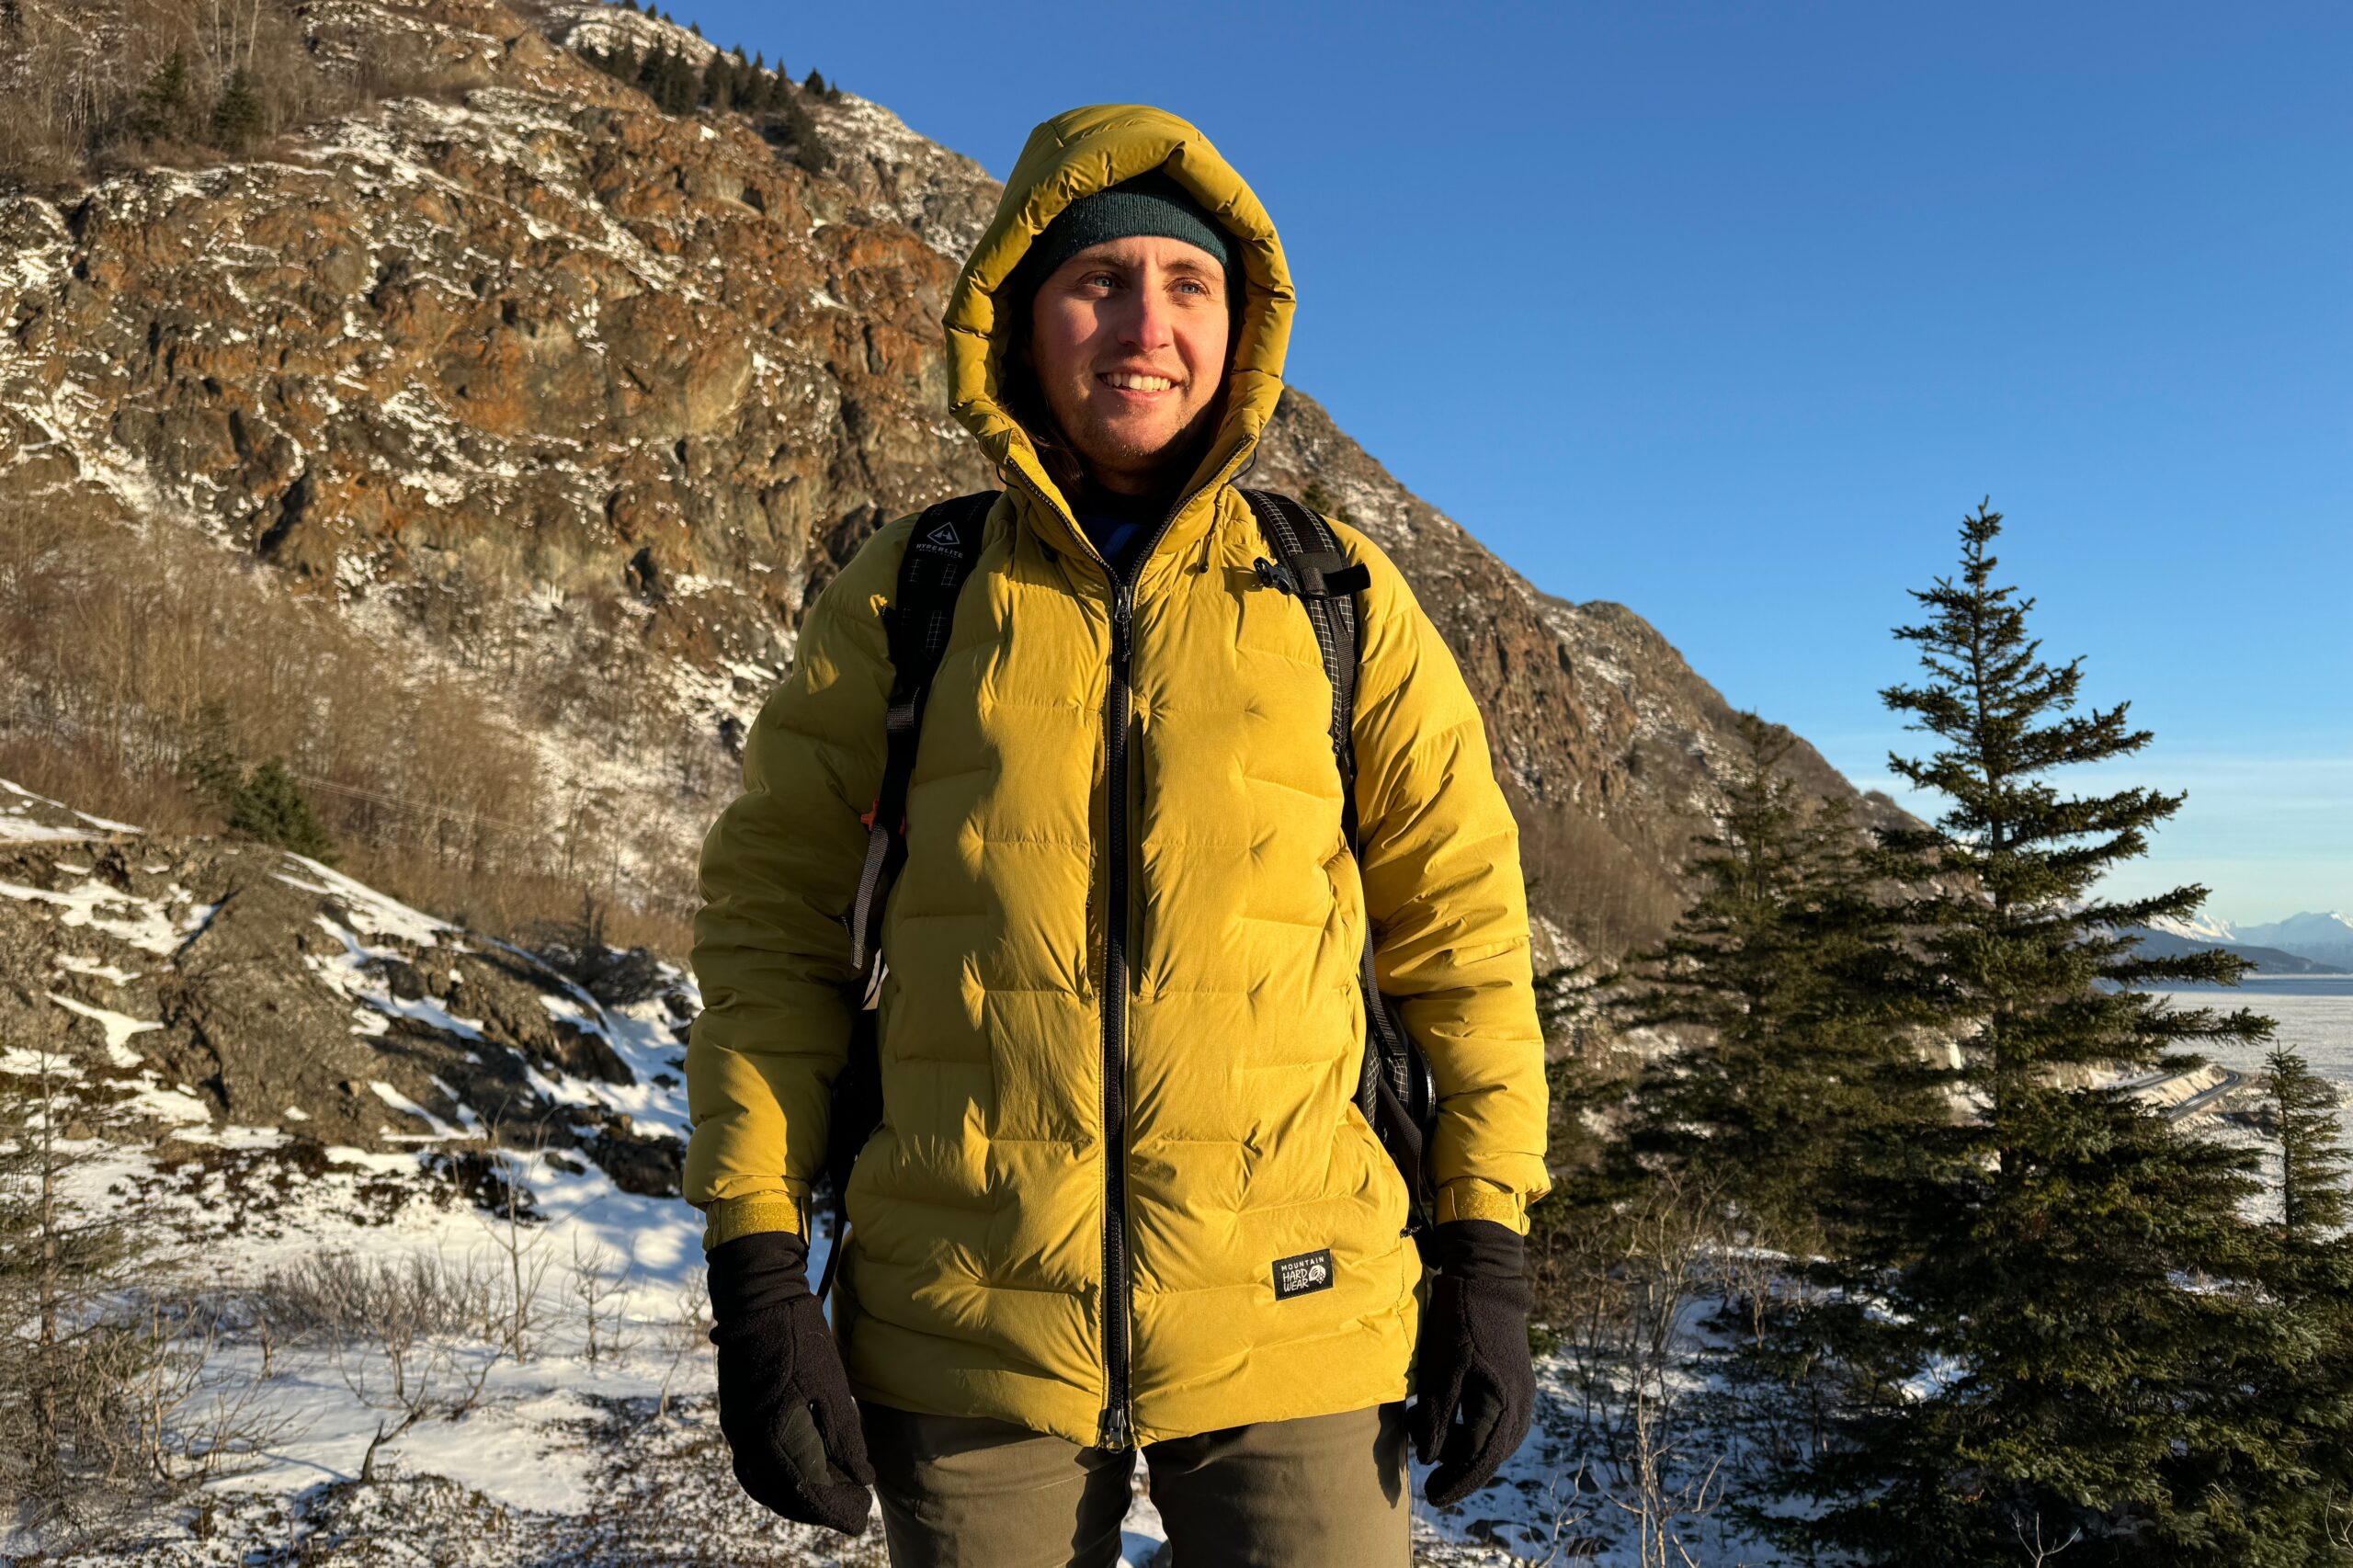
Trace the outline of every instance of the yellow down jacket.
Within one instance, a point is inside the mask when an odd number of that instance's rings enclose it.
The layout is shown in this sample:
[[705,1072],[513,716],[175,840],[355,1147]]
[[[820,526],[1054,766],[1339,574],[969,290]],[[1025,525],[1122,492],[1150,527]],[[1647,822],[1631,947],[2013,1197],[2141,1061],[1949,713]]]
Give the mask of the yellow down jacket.
[[[1449,652],[1389,559],[1355,528],[1335,523],[1345,550],[1370,568],[1355,722],[1363,863],[1347,850],[1328,722],[1332,693],[1302,606],[1253,574],[1265,545],[1235,481],[1276,406],[1294,294],[1278,234],[1253,192],[1191,124],[1152,108],[1101,105],[1063,113],[1033,132],[947,310],[952,406],[1005,478],[929,698],[906,814],[907,859],[884,909],[878,1028],[885,1118],[855,1163],[837,1325],[856,1394],[909,1411],[998,1417],[1079,1443],[1157,1441],[1244,1423],[1337,1413],[1404,1397],[1421,1271],[1402,1179],[1352,1099],[1366,1033],[1358,982],[1366,922],[1378,933],[1377,978],[1427,1054],[1438,1087],[1439,1215],[1525,1223],[1525,1204],[1544,1191],[1545,1093],[1517,828],[1494,778],[1482,717]],[[745,788],[707,836],[693,960],[706,1007],[691,1029],[687,1197],[705,1210],[707,1245],[762,1229],[800,1229],[825,1144],[827,1101],[859,994],[846,926],[884,758],[887,605],[914,517],[881,528],[806,614],[790,676],[768,697],[745,743]],[[1128,596],[1129,682],[1113,682],[1115,592],[1108,570],[998,396],[995,293],[1033,238],[1072,200],[1157,166],[1180,180],[1240,241],[1247,286],[1221,427]],[[1113,853],[1123,855],[1124,907],[1108,907]]]

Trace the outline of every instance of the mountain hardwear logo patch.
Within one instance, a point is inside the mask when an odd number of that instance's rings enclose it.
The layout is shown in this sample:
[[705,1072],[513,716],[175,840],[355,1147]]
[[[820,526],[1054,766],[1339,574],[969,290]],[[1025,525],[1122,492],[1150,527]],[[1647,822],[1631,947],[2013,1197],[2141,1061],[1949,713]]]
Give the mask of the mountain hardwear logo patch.
[[1275,1299],[1279,1301],[1332,1288],[1335,1271],[1331,1251],[1325,1249],[1276,1260],[1271,1267]]

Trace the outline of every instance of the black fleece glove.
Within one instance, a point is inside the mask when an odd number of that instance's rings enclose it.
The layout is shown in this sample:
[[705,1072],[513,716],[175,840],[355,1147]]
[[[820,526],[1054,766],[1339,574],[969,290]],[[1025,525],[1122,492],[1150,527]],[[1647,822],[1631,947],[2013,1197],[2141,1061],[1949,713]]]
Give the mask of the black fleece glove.
[[1433,1506],[1451,1506],[1484,1485],[1526,1437],[1532,1416],[1534,1378],[1527,1328],[1531,1301],[1522,1237],[1505,1224],[1486,1220],[1458,1220],[1432,1229],[1427,1248],[1437,1269],[1419,1331],[1409,1429],[1420,1461],[1438,1461],[1424,1492]]
[[707,1257],[717,1358],[720,1425],[731,1448],[733,1471],[746,1494],[784,1517],[855,1536],[864,1532],[870,1514],[873,1473],[837,1344],[806,1278],[807,1249],[804,1237],[786,1231],[744,1235],[710,1250]]

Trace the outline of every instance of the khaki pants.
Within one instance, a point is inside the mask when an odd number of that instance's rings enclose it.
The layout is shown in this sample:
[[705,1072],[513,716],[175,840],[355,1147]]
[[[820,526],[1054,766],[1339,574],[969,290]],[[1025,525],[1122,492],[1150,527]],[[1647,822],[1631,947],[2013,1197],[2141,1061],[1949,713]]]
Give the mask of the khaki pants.
[[[1151,1497],[1166,1528],[1176,1568],[1407,1568],[1410,1504],[1402,1403],[1338,1415],[1235,1426],[1144,1447]],[[860,1402],[892,1568],[1110,1568],[1119,1562],[1133,1460],[1131,1452],[1087,1448],[995,1419],[920,1415]]]

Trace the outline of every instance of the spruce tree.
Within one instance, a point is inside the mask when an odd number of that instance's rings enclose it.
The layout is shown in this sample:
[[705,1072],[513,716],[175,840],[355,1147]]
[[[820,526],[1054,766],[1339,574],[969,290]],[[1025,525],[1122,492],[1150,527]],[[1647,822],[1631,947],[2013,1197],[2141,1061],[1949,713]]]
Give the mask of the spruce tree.
[[1620,1028],[1668,1028],[1687,1043],[1648,1065],[1636,1088],[1626,1154],[1650,1167],[1708,1168],[1722,1177],[1738,1226],[1805,1256],[1820,1247],[1847,1205],[1839,1187],[1858,1166],[1860,1145],[1877,1131],[1945,1119],[1940,1078],[1912,1043],[1909,1028],[1926,1017],[1904,953],[1872,882],[1893,868],[1868,856],[1844,801],[1807,801],[1783,766],[1795,736],[1745,711],[1736,719],[1745,748],[1720,831],[1699,836],[1685,872],[1700,889],[1663,943],[1635,955],[1608,980],[1608,1011]]
[[2208,1401],[2233,1442],[2183,1442],[2166,1474],[2173,1494],[2209,1498],[2210,1527],[2196,1539],[2197,1552],[2174,1551],[2174,1560],[2290,1565],[2353,1563],[2353,1241],[2341,1233],[2348,1201],[2333,1092],[2313,1074],[2301,1053],[2283,1046],[2270,1052],[2262,1080],[2279,1157],[2279,1218],[2259,1231],[2253,1271],[2270,1296],[2268,1349]]
[[2289,1249],[2303,1254],[2321,1245],[2347,1226],[2349,1213],[2346,1187],[2348,1157],[2340,1142],[2336,1091],[2314,1073],[2301,1051],[2283,1044],[2275,1046],[2267,1057],[2265,1080],[2280,1161],[2281,1240]]
[[168,58],[143,85],[139,95],[139,106],[132,117],[132,129],[142,137],[155,138],[176,134],[185,128],[192,95],[185,50],[176,46]]
[[2280,1209],[2267,1278],[2290,1315],[2292,1329],[2270,1369],[2274,1376],[2250,1392],[2250,1403],[2265,1413],[2290,1417],[2295,1422],[2301,1467],[2253,1477],[2248,1488],[2290,1524],[2282,1534],[2311,1551],[2313,1562],[2353,1563],[2353,1198],[2335,1088],[2313,1073],[2301,1051],[2280,1045],[2268,1055],[2265,1077],[2279,1162]]
[[2240,1201],[2252,1188],[2250,1156],[2178,1127],[2115,1082],[2121,1074],[2191,1064],[2188,1044],[2260,1040],[2271,1025],[2251,1012],[2172,1007],[2135,987],[2151,983],[2235,982],[2246,962],[2217,949],[2163,958],[2140,955],[2130,928],[2196,911],[2207,890],[2195,884],[2133,900],[2099,896],[2103,875],[2146,850],[2148,830],[2177,811],[2184,798],[2135,787],[2093,795],[2063,795],[2050,774],[2137,754],[2153,737],[2127,724],[2127,704],[2076,713],[2082,660],[2049,665],[2027,630],[2033,601],[1993,582],[2000,517],[1983,506],[1961,525],[1961,574],[1913,595],[1930,616],[1895,634],[1918,647],[1927,682],[1884,689],[1882,701],[1944,744],[1925,760],[1891,756],[1893,770],[1947,802],[1934,826],[1882,834],[1891,850],[1921,856],[1938,880],[1900,907],[1928,967],[1924,999],[1955,1017],[1968,1116],[1915,1131],[1877,1168],[1884,1197],[1876,1225],[1853,1241],[1841,1294],[1815,1318],[1845,1379],[1836,1429],[1788,1483],[1819,1508],[1779,1528],[1786,1542],[1926,1568],[2025,1561],[2063,1551],[2067,1565],[2257,1560],[2234,1498],[2178,1483],[2188,1460],[2229,1452],[2258,1470],[2293,1461],[2279,1433],[2245,1424],[2242,1392],[2276,1343],[2277,1312],[2255,1285]]
[[199,707],[195,733],[181,761],[181,774],[195,793],[224,812],[229,812],[244,779],[245,768],[236,751],[225,703],[218,698],[206,699]]
[[813,95],[824,95],[827,90],[826,83],[816,68],[813,66],[802,83],[804,92]]
[[791,150],[791,161],[805,172],[813,175],[822,173],[832,163],[832,151],[818,131],[813,119],[797,97],[788,97],[782,106],[782,139]]
[[241,65],[234,72],[210,116],[210,129],[217,144],[231,151],[242,151],[263,128],[265,117],[262,103],[252,88],[247,72]]
[[330,864],[336,858],[333,842],[313,813],[301,786],[280,760],[273,757],[251,770],[233,799],[227,824],[232,831]]
[[666,43],[651,62],[652,78],[648,87],[649,97],[665,113],[682,115],[692,111],[699,76],[681,56]]

